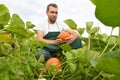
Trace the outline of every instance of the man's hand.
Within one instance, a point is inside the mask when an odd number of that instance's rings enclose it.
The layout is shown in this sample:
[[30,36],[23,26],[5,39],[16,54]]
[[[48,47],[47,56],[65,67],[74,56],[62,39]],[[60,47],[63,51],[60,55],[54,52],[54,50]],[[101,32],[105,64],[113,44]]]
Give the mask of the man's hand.
[[70,37],[66,38],[65,39],[63,42],[66,43],[70,41],[71,39],[72,41],[72,34]]
[[64,42],[60,39],[56,39],[54,43],[56,44],[54,45],[58,45]]

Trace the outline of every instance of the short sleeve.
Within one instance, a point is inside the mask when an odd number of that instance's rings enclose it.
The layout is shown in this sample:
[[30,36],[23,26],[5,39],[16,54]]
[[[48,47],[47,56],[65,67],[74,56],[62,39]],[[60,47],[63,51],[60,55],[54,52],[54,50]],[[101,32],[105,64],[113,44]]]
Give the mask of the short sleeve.
[[65,30],[69,29],[68,25],[63,22],[63,30]]
[[69,27],[63,22],[57,22],[61,32],[62,31],[69,29]]

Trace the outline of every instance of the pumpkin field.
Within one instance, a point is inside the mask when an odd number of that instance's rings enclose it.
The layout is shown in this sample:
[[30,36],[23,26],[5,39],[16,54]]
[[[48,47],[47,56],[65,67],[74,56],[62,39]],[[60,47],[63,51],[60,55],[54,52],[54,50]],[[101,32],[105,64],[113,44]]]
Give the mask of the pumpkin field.
[[[37,52],[43,48],[43,47],[48,44],[38,41],[35,36],[36,34],[36,30],[34,30],[35,25],[30,21],[28,21],[24,22],[18,14],[10,14],[9,9],[6,5],[2,4],[0,4],[0,80],[120,80],[120,27],[120,0],[91,0],[91,5],[92,3],[95,7],[96,5],[95,14],[96,18],[107,27],[112,27],[111,33],[109,35],[105,34],[106,33],[102,34],[101,35],[99,26],[93,26],[94,22],[90,21],[86,22],[86,26],[87,27],[83,28],[78,27],[76,23],[72,19],[68,19],[64,20],[65,24],[66,24],[71,28],[77,31],[82,41],[82,47],[78,49],[71,49],[70,45],[64,44],[59,45],[62,49],[62,55],[56,58],[51,59],[51,63],[50,60],[46,62],[45,63],[44,56],[39,56],[41,57],[37,60],[36,58]],[[118,27],[119,34],[117,35],[112,35],[113,30],[117,27]],[[65,36],[59,36],[63,41],[65,37],[70,36],[67,32]],[[83,35],[86,30],[88,38],[83,36]],[[39,46],[41,47],[36,47]]]

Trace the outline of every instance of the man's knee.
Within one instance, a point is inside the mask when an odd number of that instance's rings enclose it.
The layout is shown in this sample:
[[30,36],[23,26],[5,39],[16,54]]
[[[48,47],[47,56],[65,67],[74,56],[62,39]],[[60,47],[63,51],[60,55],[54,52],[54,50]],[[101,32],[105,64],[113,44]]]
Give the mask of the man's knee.
[[51,56],[51,55],[48,51],[41,49],[43,50],[41,50],[37,53],[36,57],[37,61],[39,59],[41,55],[43,55],[45,59],[45,61],[48,60]]

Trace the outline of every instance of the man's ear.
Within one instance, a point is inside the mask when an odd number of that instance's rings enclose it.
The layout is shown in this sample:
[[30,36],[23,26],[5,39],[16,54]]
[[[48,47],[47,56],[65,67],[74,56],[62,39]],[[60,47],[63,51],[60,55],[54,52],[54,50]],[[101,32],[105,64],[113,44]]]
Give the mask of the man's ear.
[[48,15],[48,12],[46,10],[46,15]]

